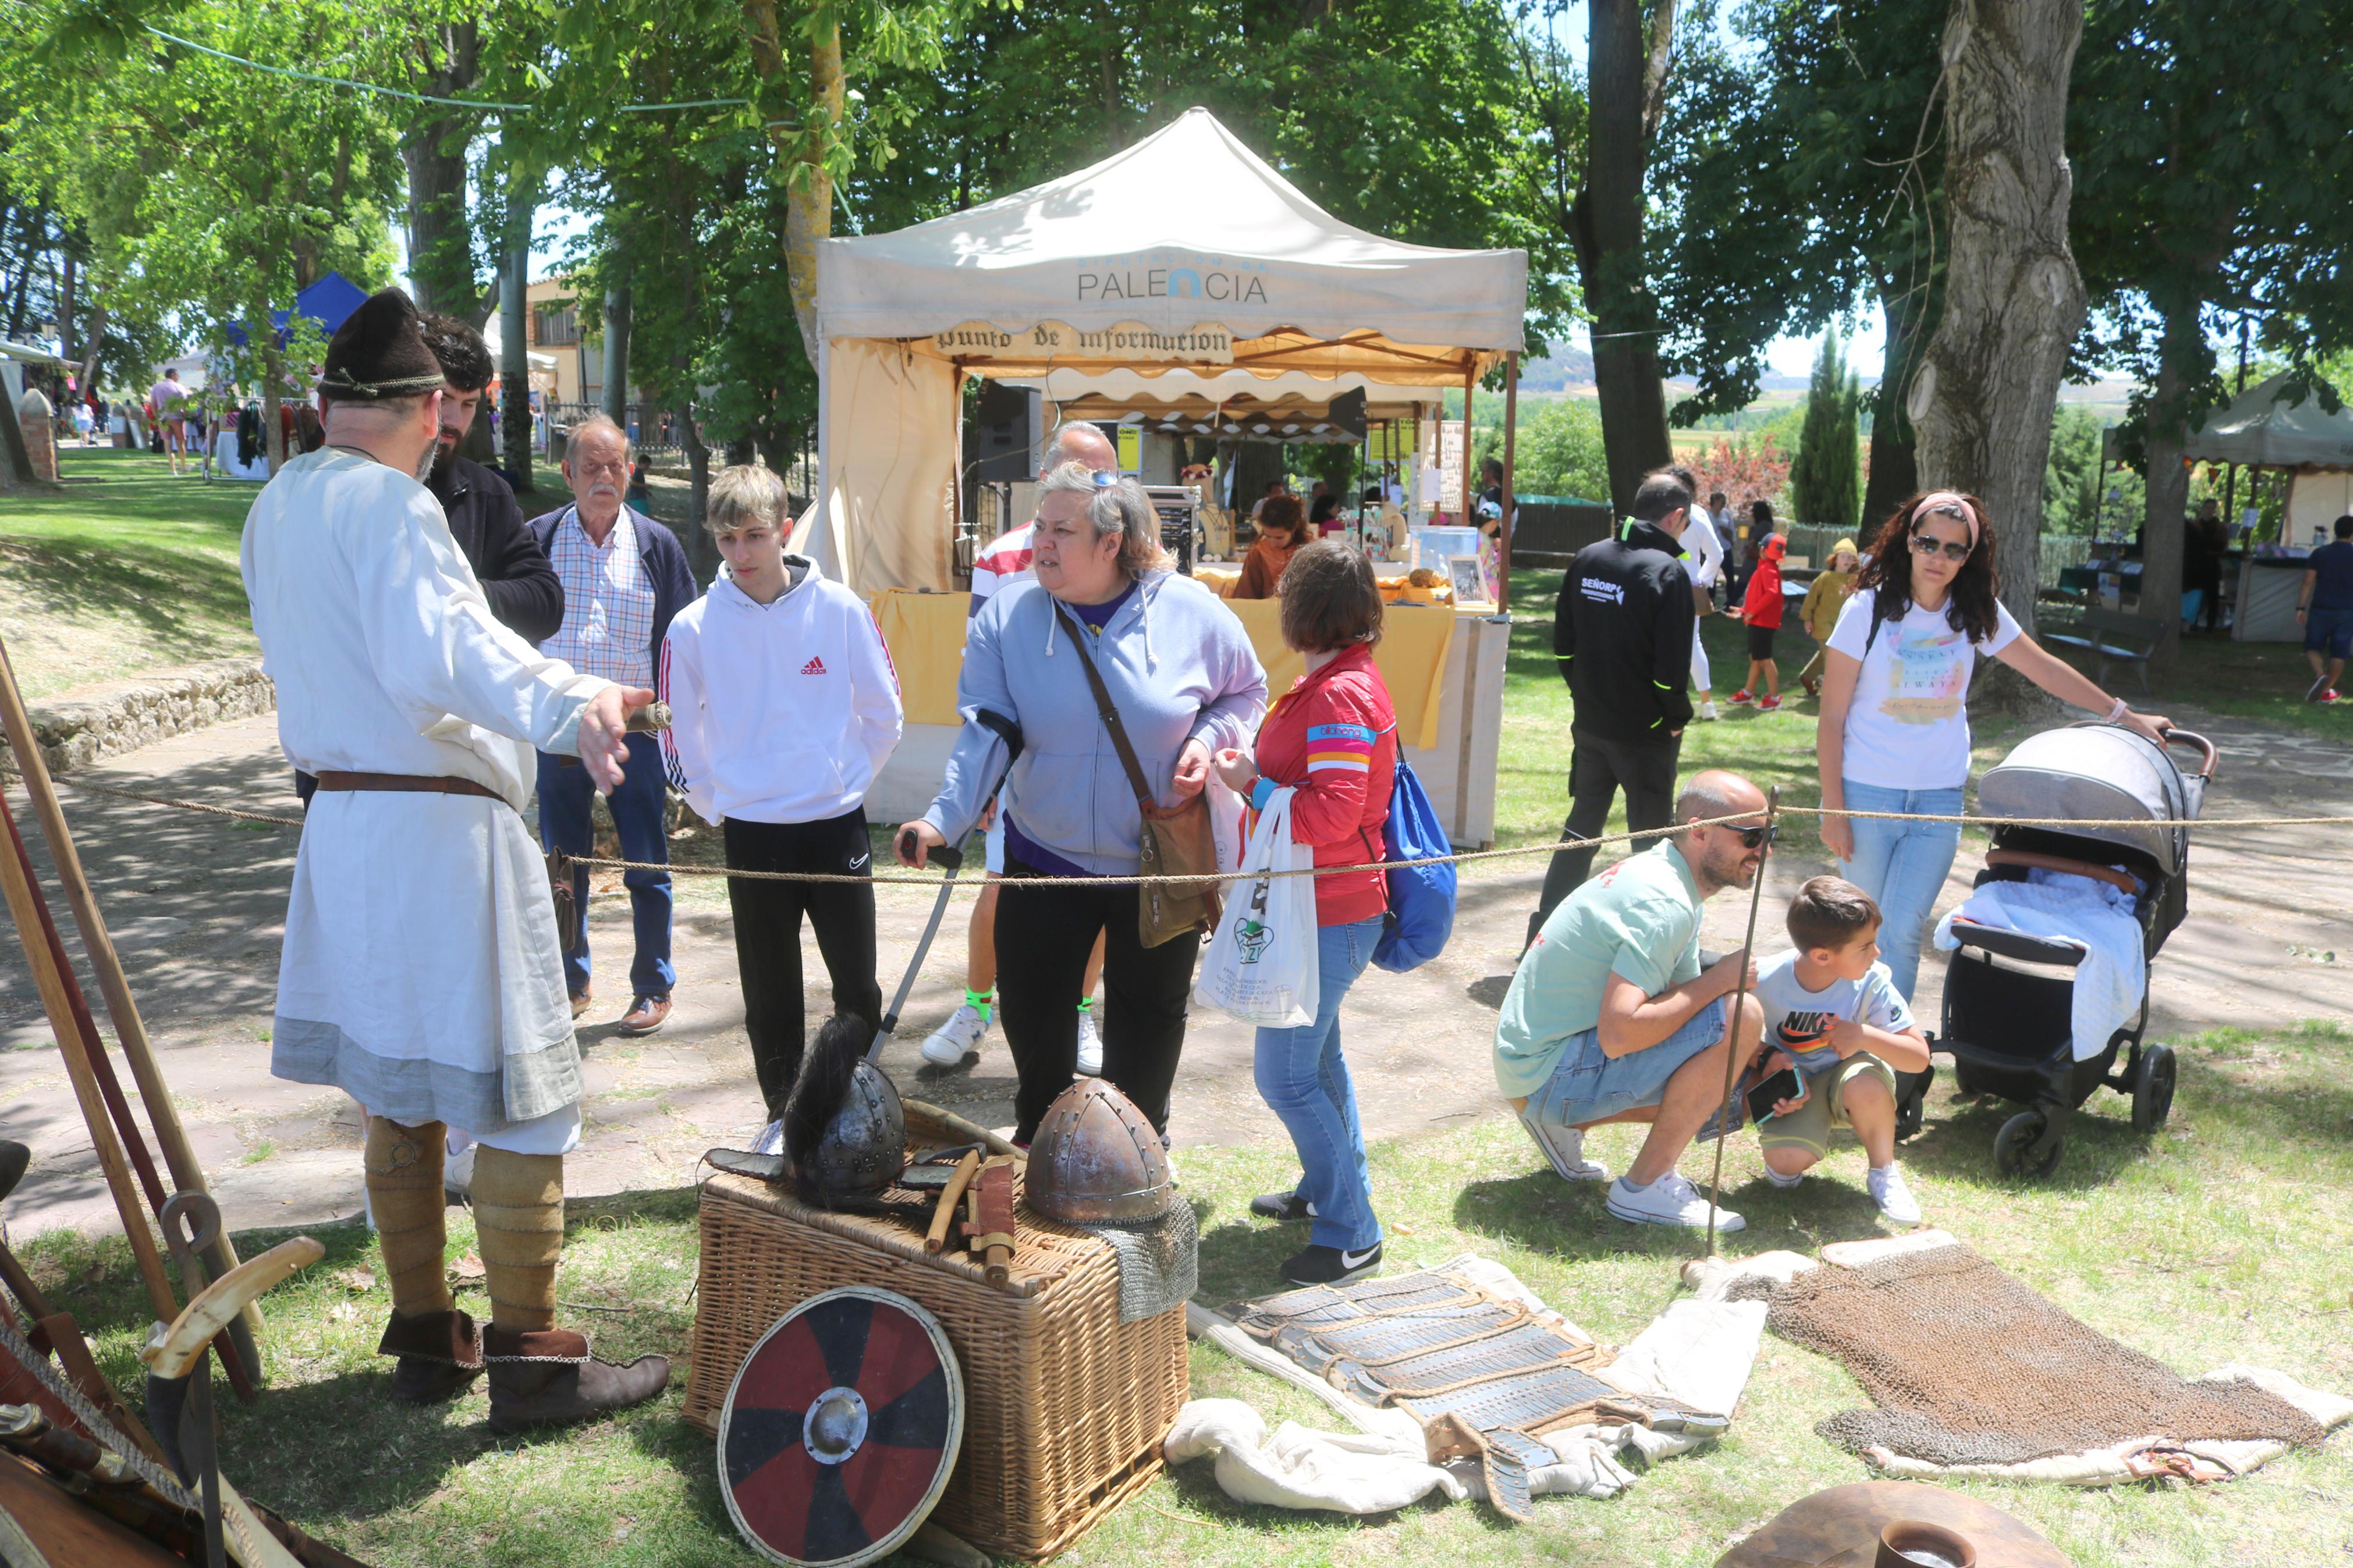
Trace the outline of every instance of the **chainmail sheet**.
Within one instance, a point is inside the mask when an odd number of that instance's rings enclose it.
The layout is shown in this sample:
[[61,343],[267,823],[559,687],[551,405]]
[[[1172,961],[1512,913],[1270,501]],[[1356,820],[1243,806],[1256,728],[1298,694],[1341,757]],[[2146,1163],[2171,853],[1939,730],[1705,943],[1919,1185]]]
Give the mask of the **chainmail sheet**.
[[1161,1315],[1190,1299],[1198,1287],[1198,1221],[1189,1203],[1175,1201],[1162,1219],[1129,1227],[1107,1225],[1084,1227],[1112,1245],[1119,1268],[1120,1321],[1124,1325]]
[[2160,1363],[2086,1327],[1964,1245],[1952,1244],[1851,1268],[1827,1265],[1800,1274],[1783,1286],[1761,1279],[1736,1284],[1729,1294],[1769,1302],[1768,1327],[1778,1335],[1837,1360],[1857,1378],[1878,1408],[1841,1411],[1818,1425],[1817,1433],[1853,1453],[1881,1448],[1933,1465],[2009,1464],[2097,1449],[2156,1434],[2176,1439],[2277,1439],[2301,1444],[2321,1440],[2322,1427],[2297,1407],[2248,1382],[2189,1383]]

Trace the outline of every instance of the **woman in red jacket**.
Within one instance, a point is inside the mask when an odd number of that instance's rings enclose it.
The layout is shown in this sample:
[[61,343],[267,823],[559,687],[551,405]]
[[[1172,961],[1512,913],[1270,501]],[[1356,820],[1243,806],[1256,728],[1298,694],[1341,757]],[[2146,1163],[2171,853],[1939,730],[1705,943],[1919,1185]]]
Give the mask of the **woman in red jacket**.
[[[1760,712],[1780,708],[1778,668],[1774,657],[1774,641],[1786,612],[1780,563],[1787,547],[1786,536],[1769,531],[1772,519],[1768,503],[1759,500],[1754,504],[1755,528],[1759,533],[1758,559],[1747,583],[1741,616],[1747,625],[1748,679],[1730,701],[1744,706],[1753,700]],[[1760,683],[1764,689],[1762,695],[1756,695]]]
[[[1287,645],[1305,655],[1306,672],[1268,712],[1251,756],[1228,748],[1213,760],[1222,780],[1262,810],[1275,789],[1290,786],[1293,841],[1312,847],[1316,866],[1377,866],[1386,856],[1385,830],[1397,761],[1396,714],[1370,650],[1381,635],[1384,605],[1366,557],[1337,540],[1299,548],[1281,578],[1281,626]],[[1383,931],[1387,904],[1385,874],[1377,868],[1315,878],[1321,996],[1313,1024],[1257,1031],[1254,1077],[1261,1094],[1291,1131],[1303,1171],[1295,1190],[1254,1199],[1250,1210],[1262,1217],[1312,1220],[1310,1246],[1282,1264],[1282,1278],[1295,1285],[1336,1283],[1378,1268],[1383,1233],[1373,1213],[1357,1107],[1342,1050],[1337,1015],[1343,997],[1367,964]]]

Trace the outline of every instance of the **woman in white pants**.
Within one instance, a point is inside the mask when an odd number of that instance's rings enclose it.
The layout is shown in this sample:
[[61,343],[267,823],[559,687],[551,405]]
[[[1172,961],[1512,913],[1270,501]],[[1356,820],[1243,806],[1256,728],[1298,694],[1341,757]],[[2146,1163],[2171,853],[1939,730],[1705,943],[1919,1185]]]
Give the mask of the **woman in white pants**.
[[1723,547],[1715,521],[1707,510],[1694,503],[1683,538],[1687,556],[1696,552],[1697,561],[1689,563],[1689,575],[1695,597],[1697,612],[1694,624],[1691,679],[1697,696],[1694,712],[1701,720],[1715,720],[1718,716],[1713,701],[1711,673],[1700,632],[1704,620],[1714,610],[1713,591],[1723,571]]

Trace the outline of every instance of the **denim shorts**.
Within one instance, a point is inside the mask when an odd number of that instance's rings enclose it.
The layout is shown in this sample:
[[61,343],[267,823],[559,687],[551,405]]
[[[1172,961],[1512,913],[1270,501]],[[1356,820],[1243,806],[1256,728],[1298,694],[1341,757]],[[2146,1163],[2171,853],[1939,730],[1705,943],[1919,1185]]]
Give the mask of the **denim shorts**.
[[1668,1080],[1684,1064],[1722,1039],[1725,1032],[1726,1000],[1720,997],[1708,1004],[1657,1044],[1614,1058],[1604,1055],[1595,1028],[1570,1037],[1550,1079],[1527,1103],[1528,1116],[1555,1126],[1576,1127],[1662,1102]]

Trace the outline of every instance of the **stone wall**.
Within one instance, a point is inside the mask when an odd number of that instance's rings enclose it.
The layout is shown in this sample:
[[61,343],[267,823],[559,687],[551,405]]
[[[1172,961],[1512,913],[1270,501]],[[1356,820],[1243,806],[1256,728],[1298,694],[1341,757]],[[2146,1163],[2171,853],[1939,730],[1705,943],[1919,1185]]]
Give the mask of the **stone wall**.
[[[58,774],[155,742],[213,724],[275,710],[274,686],[262,672],[259,658],[224,658],[145,673],[134,679],[76,688],[65,697],[29,707],[35,732],[49,771]],[[6,757],[5,741],[0,741],[0,758]]]

